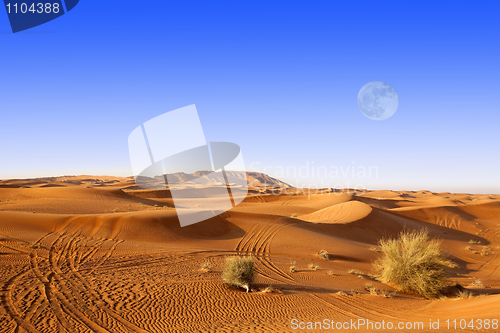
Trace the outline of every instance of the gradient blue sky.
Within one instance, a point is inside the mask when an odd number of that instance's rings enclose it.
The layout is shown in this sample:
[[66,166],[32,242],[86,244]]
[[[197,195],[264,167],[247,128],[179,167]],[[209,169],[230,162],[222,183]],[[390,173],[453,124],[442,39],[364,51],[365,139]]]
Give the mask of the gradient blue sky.
[[[495,1],[462,2],[458,1],[193,1],[101,2],[82,0],[74,10],[58,19],[28,31],[12,34],[5,11],[0,14],[0,114],[0,179],[80,174],[132,175],[127,144],[128,134],[140,124],[167,111],[196,103],[207,141],[227,141],[239,144],[248,167],[269,172],[297,185],[357,185],[371,188],[500,193],[499,157],[500,37],[500,4]],[[393,117],[384,121],[371,121],[359,111],[356,98],[360,88],[371,80],[384,80],[396,88],[400,98],[399,109]],[[311,175],[312,165],[341,168],[377,166],[379,175],[370,178],[348,177],[326,178]],[[308,166],[308,177],[280,176],[279,168],[298,168]]]

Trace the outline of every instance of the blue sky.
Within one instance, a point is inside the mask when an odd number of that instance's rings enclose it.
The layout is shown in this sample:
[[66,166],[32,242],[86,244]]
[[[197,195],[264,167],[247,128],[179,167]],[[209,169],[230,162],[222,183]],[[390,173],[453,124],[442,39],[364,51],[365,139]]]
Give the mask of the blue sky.
[[[0,148],[0,179],[80,174],[132,175],[126,140],[131,131],[142,123],[165,112],[196,103],[207,141],[228,141],[240,144],[248,168],[269,172],[297,185],[361,186],[370,188],[500,193],[499,157],[500,25],[500,5],[495,2],[425,1],[316,1],[312,2],[268,1],[178,1],[150,1],[142,4],[82,1],[71,12],[51,22],[24,32],[11,34],[6,12],[0,14],[1,63],[0,82],[1,113]],[[373,79],[389,82],[399,93],[399,108],[394,116],[384,121],[371,121],[359,111],[356,100],[359,89]],[[312,175],[313,165],[340,169],[377,167],[378,173],[369,177],[317,177]],[[280,169],[310,166],[305,178],[280,174]]]

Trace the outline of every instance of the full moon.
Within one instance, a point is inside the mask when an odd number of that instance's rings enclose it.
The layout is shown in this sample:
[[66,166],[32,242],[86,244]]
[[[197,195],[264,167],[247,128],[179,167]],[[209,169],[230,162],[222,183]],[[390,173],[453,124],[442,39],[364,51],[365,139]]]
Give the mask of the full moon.
[[396,91],[389,83],[382,81],[372,81],[365,84],[359,91],[357,100],[359,108],[365,116],[373,120],[385,120],[392,116],[397,110],[399,103],[399,97]]

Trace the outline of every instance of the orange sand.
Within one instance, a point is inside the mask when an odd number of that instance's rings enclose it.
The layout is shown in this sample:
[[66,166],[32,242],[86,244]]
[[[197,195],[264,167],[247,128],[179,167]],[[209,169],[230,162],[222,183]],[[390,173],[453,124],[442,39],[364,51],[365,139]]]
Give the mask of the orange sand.
[[[292,318],[302,322],[368,320],[380,322],[424,322],[424,333],[429,331],[429,320],[440,321],[440,331],[446,331],[446,320],[499,319],[500,291],[500,196],[402,191],[369,191],[361,195],[324,191],[312,195],[290,188],[287,194],[273,195],[266,185],[288,186],[271,178],[249,175],[253,183],[247,199],[236,208],[212,219],[183,228],[179,226],[169,191],[138,190],[132,178],[86,176],[0,181],[0,243],[1,283],[0,332],[312,332],[320,329],[297,330],[292,327]],[[401,292],[390,298],[368,294],[364,285],[369,282],[378,289],[394,290],[364,275],[348,274],[348,270],[355,269],[367,274],[380,254],[374,250],[380,238],[398,234],[404,228],[428,228],[432,236],[443,239],[443,248],[460,267],[449,270],[450,281],[466,286],[479,279],[485,286],[466,288],[485,297],[467,299],[425,300]],[[256,257],[257,274],[252,293],[225,286],[221,281],[220,272],[226,255],[251,254]],[[204,273],[199,270],[201,264],[208,261],[215,267],[212,272]],[[315,253],[326,249],[331,255],[331,261],[321,260]],[[282,293],[263,293],[259,291],[270,284]],[[288,271],[292,261],[296,261],[297,273]],[[307,267],[310,262],[319,265],[319,270],[313,271]],[[488,256],[479,254],[487,246]],[[471,238],[481,244],[469,244]],[[97,178],[103,182],[91,184]],[[490,328],[487,332],[500,331]],[[393,331],[381,329],[376,332]]]

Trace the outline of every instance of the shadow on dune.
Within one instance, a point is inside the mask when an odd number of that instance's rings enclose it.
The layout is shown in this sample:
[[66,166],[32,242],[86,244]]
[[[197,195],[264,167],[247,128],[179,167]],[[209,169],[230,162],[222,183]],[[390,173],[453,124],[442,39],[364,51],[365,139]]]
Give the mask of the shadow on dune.
[[[399,204],[402,200],[386,199],[381,200],[367,197],[353,196],[352,200],[356,200],[377,208],[385,208],[389,209],[398,208],[401,206]],[[407,200],[404,201],[408,202]]]
[[[462,231],[448,228],[431,223],[407,217],[391,212],[385,211],[373,207],[372,212],[365,217],[353,222],[342,224],[312,223],[293,219],[301,222],[297,224],[297,227],[318,233],[346,239],[356,242],[362,242],[368,244],[376,245],[381,238],[392,238],[397,237],[400,232],[405,229],[416,229],[427,228],[432,237],[443,239],[455,239],[459,236],[466,240],[471,234]],[[487,240],[481,237],[476,236],[475,238],[480,239],[482,244],[490,244]],[[447,230],[448,234],[442,232]]]
[[227,220],[224,214],[186,227],[181,227],[177,218],[174,212],[163,212],[155,215],[155,211],[139,214],[110,215],[92,216],[80,216],[68,217],[65,221],[57,226],[55,231],[61,233],[75,234],[87,237],[102,237],[100,238],[165,243],[193,239],[211,239],[216,240],[233,239],[242,237],[245,233],[242,229]]

